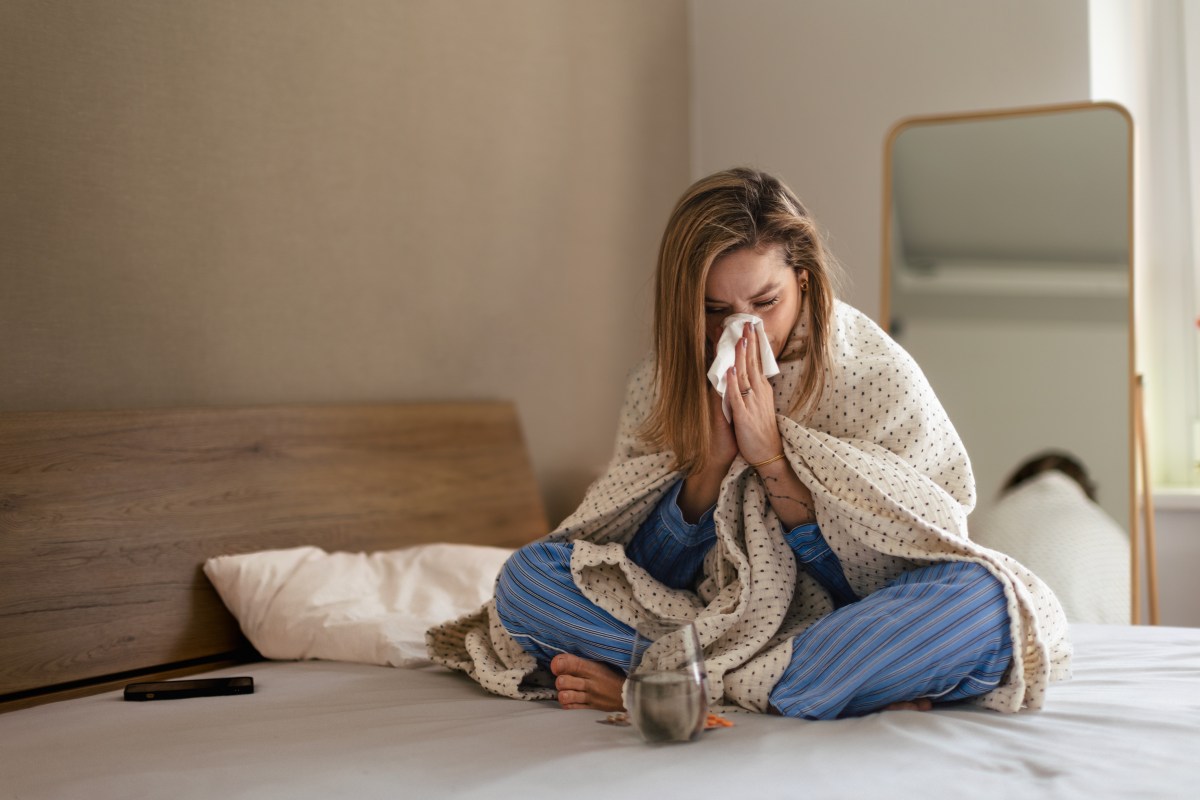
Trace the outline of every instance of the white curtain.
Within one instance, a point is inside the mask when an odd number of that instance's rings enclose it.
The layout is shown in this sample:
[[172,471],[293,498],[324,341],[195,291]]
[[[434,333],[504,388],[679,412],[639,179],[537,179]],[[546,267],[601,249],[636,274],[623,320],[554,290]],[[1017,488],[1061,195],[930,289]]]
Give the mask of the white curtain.
[[1200,85],[1200,0],[1089,0],[1092,100],[1116,100],[1131,111],[1135,128],[1135,279],[1138,370],[1145,376],[1145,398],[1152,476],[1157,487],[1200,485],[1200,266]]

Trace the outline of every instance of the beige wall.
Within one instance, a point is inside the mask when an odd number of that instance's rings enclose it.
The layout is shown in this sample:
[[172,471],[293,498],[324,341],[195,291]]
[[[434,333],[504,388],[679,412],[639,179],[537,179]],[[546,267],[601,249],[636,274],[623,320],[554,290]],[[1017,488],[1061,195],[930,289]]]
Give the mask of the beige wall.
[[689,175],[686,3],[449,0],[42,2],[7,0],[0,13],[0,410],[513,397],[518,405],[553,522],[568,512],[609,454],[625,372],[649,343],[651,269],[661,225]]
[[904,117],[1088,100],[1089,96],[1087,0],[901,0],[755,0],[692,0],[693,174],[698,176],[740,161],[776,172],[793,187],[828,232],[833,250],[849,273],[847,300],[874,317],[879,310],[883,157],[885,138],[892,125]]

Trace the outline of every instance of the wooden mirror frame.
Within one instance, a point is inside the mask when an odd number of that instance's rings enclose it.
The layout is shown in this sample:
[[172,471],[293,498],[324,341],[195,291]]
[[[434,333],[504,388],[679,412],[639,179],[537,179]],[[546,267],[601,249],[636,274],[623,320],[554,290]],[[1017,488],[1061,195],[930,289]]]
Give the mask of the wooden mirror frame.
[[1141,623],[1141,561],[1139,539],[1144,541],[1150,625],[1159,623],[1159,610],[1152,496],[1149,487],[1140,375],[1136,371],[1135,289],[1133,265],[1134,243],[1134,129],[1132,116],[1122,105],[1109,102],[1089,102],[979,111],[957,114],[929,115],[906,117],[892,126],[886,138],[884,153],[880,324],[891,334],[893,199],[893,157],[896,141],[901,134],[916,127],[1059,114],[1107,108],[1117,112],[1124,117],[1129,130],[1126,158],[1128,197],[1127,230],[1129,275],[1128,320],[1128,429],[1129,521],[1131,588],[1131,624]]

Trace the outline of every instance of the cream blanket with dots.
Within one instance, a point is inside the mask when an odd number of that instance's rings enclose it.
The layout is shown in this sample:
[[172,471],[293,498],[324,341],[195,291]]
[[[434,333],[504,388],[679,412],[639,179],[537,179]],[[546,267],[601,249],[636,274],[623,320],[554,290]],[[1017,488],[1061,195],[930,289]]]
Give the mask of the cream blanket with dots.
[[[1000,686],[977,700],[985,707],[1008,712],[1042,707],[1048,682],[1069,676],[1071,649],[1062,607],[1046,585],[1013,559],[968,540],[965,520],[975,501],[973,474],[962,442],[915,362],[864,314],[839,301],[834,320],[833,362],[819,406],[805,424],[779,415],[787,459],[813,495],[820,529],[841,563],[848,582],[859,596],[867,596],[910,568],[935,562],[961,560],[983,563],[1005,586],[1014,652],[1012,664]],[[722,485],[715,514],[717,541],[704,562],[704,577],[696,592],[667,589],[626,557],[624,547],[679,473],[672,471],[670,453],[648,451],[634,433],[651,409],[655,380],[654,361],[649,357],[630,375],[615,453],[607,472],[589,488],[580,507],[549,538],[574,542],[571,571],[584,596],[630,626],[647,616],[694,618],[706,655],[710,703],[766,712],[769,693],[789,662],[792,637],[834,609],[830,597],[816,581],[798,568],[758,474],[741,458],[736,459]],[[433,661],[467,673],[490,692],[518,699],[551,699],[552,683],[498,622],[493,601],[478,612],[431,629],[425,638]],[[803,313],[773,383],[777,409],[787,409],[806,360],[785,358],[807,331]]]

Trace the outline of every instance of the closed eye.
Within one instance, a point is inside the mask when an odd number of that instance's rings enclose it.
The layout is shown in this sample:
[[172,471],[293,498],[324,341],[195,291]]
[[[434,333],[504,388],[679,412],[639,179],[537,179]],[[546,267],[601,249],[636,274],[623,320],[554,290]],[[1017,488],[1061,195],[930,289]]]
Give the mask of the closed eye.
[[[756,300],[752,302],[754,308],[762,309],[772,307],[780,302],[780,298],[778,295],[766,300]],[[706,315],[726,314],[729,311],[723,307],[718,307],[706,306],[705,311]]]

